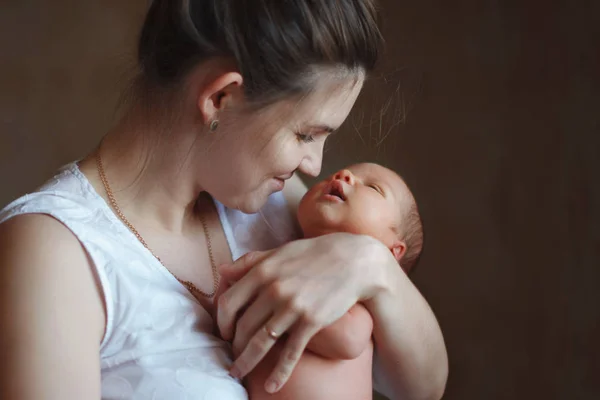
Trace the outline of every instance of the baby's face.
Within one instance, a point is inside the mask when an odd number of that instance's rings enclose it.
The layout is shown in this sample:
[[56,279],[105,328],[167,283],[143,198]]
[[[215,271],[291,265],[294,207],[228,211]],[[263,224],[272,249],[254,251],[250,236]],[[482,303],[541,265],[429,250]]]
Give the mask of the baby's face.
[[298,212],[298,220],[305,236],[312,237],[334,232],[344,232],[369,235],[378,239],[391,249],[398,240],[398,235],[395,229],[400,225],[403,212],[410,204],[411,194],[404,182],[397,174],[386,168],[376,164],[362,163],[337,172],[332,176],[313,186],[306,194],[301,201]]

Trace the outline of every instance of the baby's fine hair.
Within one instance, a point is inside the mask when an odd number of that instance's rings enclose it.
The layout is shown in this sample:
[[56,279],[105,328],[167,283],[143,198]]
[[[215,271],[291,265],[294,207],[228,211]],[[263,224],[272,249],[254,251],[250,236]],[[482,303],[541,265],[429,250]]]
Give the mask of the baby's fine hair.
[[403,237],[406,247],[406,251],[400,262],[401,265],[407,273],[414,271],[420,259],[424,242],[423,223],[414,197],[409,208],[404,217],[403,225],[402,229]]

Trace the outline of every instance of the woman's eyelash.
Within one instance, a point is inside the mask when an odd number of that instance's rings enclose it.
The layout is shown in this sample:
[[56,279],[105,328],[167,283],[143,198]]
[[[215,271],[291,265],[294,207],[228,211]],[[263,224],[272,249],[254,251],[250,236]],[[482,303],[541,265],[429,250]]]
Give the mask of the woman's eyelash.
[[314,136],[307,134],[298,133],[296,134],[299,139],[300,140],[305,143],[310,143],[315,141]]

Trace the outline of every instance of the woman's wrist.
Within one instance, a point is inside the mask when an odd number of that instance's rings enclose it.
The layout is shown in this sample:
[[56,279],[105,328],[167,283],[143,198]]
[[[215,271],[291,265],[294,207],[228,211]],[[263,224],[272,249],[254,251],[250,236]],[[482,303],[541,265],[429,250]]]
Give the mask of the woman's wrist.
[[391,252],[388,248],[379,241],[370,237],[365,237],[369,242],[365,252],[366,258],[361,268],[366,268],[366,272],[364,269],[358,274],[361,280],[366,283],[364,291],[361,300],[368,309],[375,304],[372,303],[379,303],[381,299],[386,298],[392,295],[396,292],[396,284],[397,278],[396,276],[401,269]]

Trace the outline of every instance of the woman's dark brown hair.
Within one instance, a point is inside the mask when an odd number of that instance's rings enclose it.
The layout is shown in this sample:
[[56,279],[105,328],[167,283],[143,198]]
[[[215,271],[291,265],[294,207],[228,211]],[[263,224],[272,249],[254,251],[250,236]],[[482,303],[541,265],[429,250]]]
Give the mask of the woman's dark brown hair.
[[368,72],[374,68],[380,49],[381,37],[376,20],[374,0],[154,0],[149,10],[139,39],[138,60],[140,68],[139,83],[149,93],[177,86],[194,66],[213,57],[227,57],[234,60],[244,80],[244,89],[249,102],[267,104],[289,96],[300,95],[314,88],[316,72],[322,67],[342,68],[352,72]]

